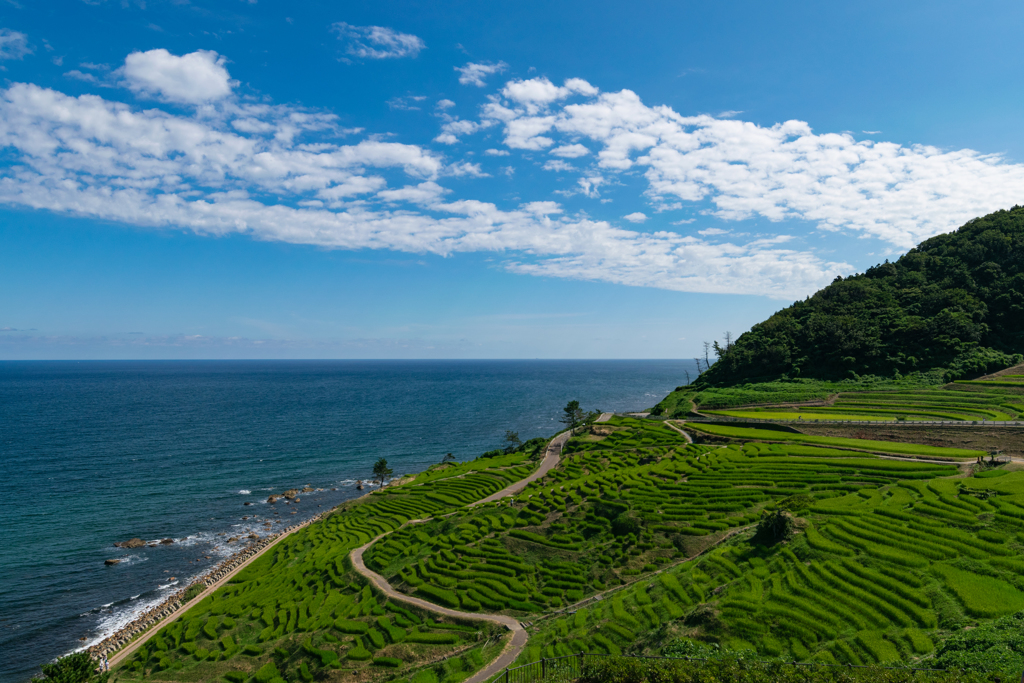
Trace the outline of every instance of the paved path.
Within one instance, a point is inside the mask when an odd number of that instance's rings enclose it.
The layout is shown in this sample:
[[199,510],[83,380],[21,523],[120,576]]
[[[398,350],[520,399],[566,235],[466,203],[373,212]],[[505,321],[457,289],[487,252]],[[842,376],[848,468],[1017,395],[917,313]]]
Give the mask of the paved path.
[[[366,567],[363,558],[364,553],[375,543],[393,531],[378,536],[352,552],[350,556],[355,571],[368,580],[378,590],[391,599],[413,605],[427,611],[449,617],[467,620],[483,621],[504,626],[512,633],[499,656],[483,669],[464,683],[481,683],[511,665],[518,657],[527,643],[529,635],[518,620],[507,615],[471,613],[442,607],[422,599],[410,596],[395,590],[384,577]],[[542,477],[558,464],[563,447],[570,437],[570,432],[563,432],[550,441],[542,464],[535,472],[494,494],[474,503],[470,507],[491,502],[516,494],[532,482]],[[431,519],[410,520],[407,524],[424,523]]]
[[279,537],[223,576],[199,595],[178,607],[174,612],[150,627],[148,631],[126,646],[109,658],[109,664],[111,668],[123,661],[136,650],[157,634],[161,629],[179,618],[190,608],[225,584],[240,571],[291,534],[296,532],[309,525],[314,520],[308,520],[297,525],[293,528],[283,533]]
[[614,415],[614,413],[602,413],[595,421],[595,423],[603,423],[609,421]]
[[665,421],[665,424],[683,436],[688,443],[693,443],[691,436],[680,428],[669,421]]

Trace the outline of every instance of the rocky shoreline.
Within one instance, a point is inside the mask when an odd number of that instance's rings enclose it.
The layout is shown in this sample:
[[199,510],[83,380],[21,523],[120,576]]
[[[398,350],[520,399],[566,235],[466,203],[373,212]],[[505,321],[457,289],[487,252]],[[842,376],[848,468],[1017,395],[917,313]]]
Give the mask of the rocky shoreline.
[[289,526],[278,532],[251,543],[216,566],[210,572],[166,598],[162,603],[148,610],[100,642],[86,649],[94,659],[100,660],[107,656],[111,656],[166,618],[175,615],[192,600],[185,602],[184,597],[189,590],[197,586],[202,586],[204,590],[216,583],[243,563],[285,535],[321,519],[331,511],[320,512],[302,523]]

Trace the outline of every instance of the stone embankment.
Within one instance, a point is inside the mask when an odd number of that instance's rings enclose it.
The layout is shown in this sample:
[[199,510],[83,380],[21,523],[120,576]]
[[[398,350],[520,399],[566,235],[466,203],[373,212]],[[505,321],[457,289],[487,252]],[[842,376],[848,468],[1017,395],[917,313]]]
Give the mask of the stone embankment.
[[188,602],[184,602],[184,595],[195,586],[201,586],[205,591],[228,577],[246,563],[282,537],[320,519],[329,512],[322,512],[300,524],[290,526],[275,534],[263,537],[253,542],[218,565],[211,571],[168,597],[161,603],[120,628],[104,640],[88,648],[90,655],[95,659],[102,659],[105,655],[110,656],[135,641],[137,637],[146,632],[165,619],[180,616],[189,603],[198,600],[198,595]]

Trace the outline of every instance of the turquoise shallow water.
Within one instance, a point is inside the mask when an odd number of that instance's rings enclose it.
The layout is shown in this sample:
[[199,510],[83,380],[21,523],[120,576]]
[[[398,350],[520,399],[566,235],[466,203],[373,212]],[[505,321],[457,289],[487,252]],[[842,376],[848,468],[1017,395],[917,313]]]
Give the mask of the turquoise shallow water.
[[[568,400],[578,399],[586,409],[633,410],[649,407],[680,383],[693,364],[685,361],[126,361],[122,362],[0,362],[0,474],[7,490],[0,503],[4,542],[0,546],[0,681],[26,681],[42,662],[99,639],[169,592],[208,568],[230,552],[225,537],[252,530],[262,534],[268,494],[308,484],[326,491],[304,496],[289,524],[356,495],[355,481],[369,477],[372,461],[385,456],[397,474],[421,471],[450,451],[462,460],[501,446],[506,428],[518,431],[523,439],[556,433],[558,413]],[[125,551],[111,544],[134,537],[150,540],[173,537],[175,544]],[[102,564],[109,557],[125,560],[112,568]]]

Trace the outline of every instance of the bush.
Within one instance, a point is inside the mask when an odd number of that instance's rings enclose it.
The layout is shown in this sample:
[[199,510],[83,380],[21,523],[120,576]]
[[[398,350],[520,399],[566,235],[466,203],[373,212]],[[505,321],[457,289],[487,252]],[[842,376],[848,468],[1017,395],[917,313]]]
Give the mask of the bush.
[[268,662],[256,672],[254,678],[257,683],[269,683],[272,679],[280,677],[280,673],[279,671],[273,662]]
[[228,671],[222,676],[227,680],[232,683],[242,683],[248,679],[248,674],[244,672],[240,671]]
[[402,666],[403,662],[401,659],[390,657],[380,657],[372,660],[374,665],[394,668],[398,668]]
[[769,546],[788,539],[792,536],[795,527],[792,515],[783,510],[775,510],[763,514],[758,524],[756,533],[753,541]]

